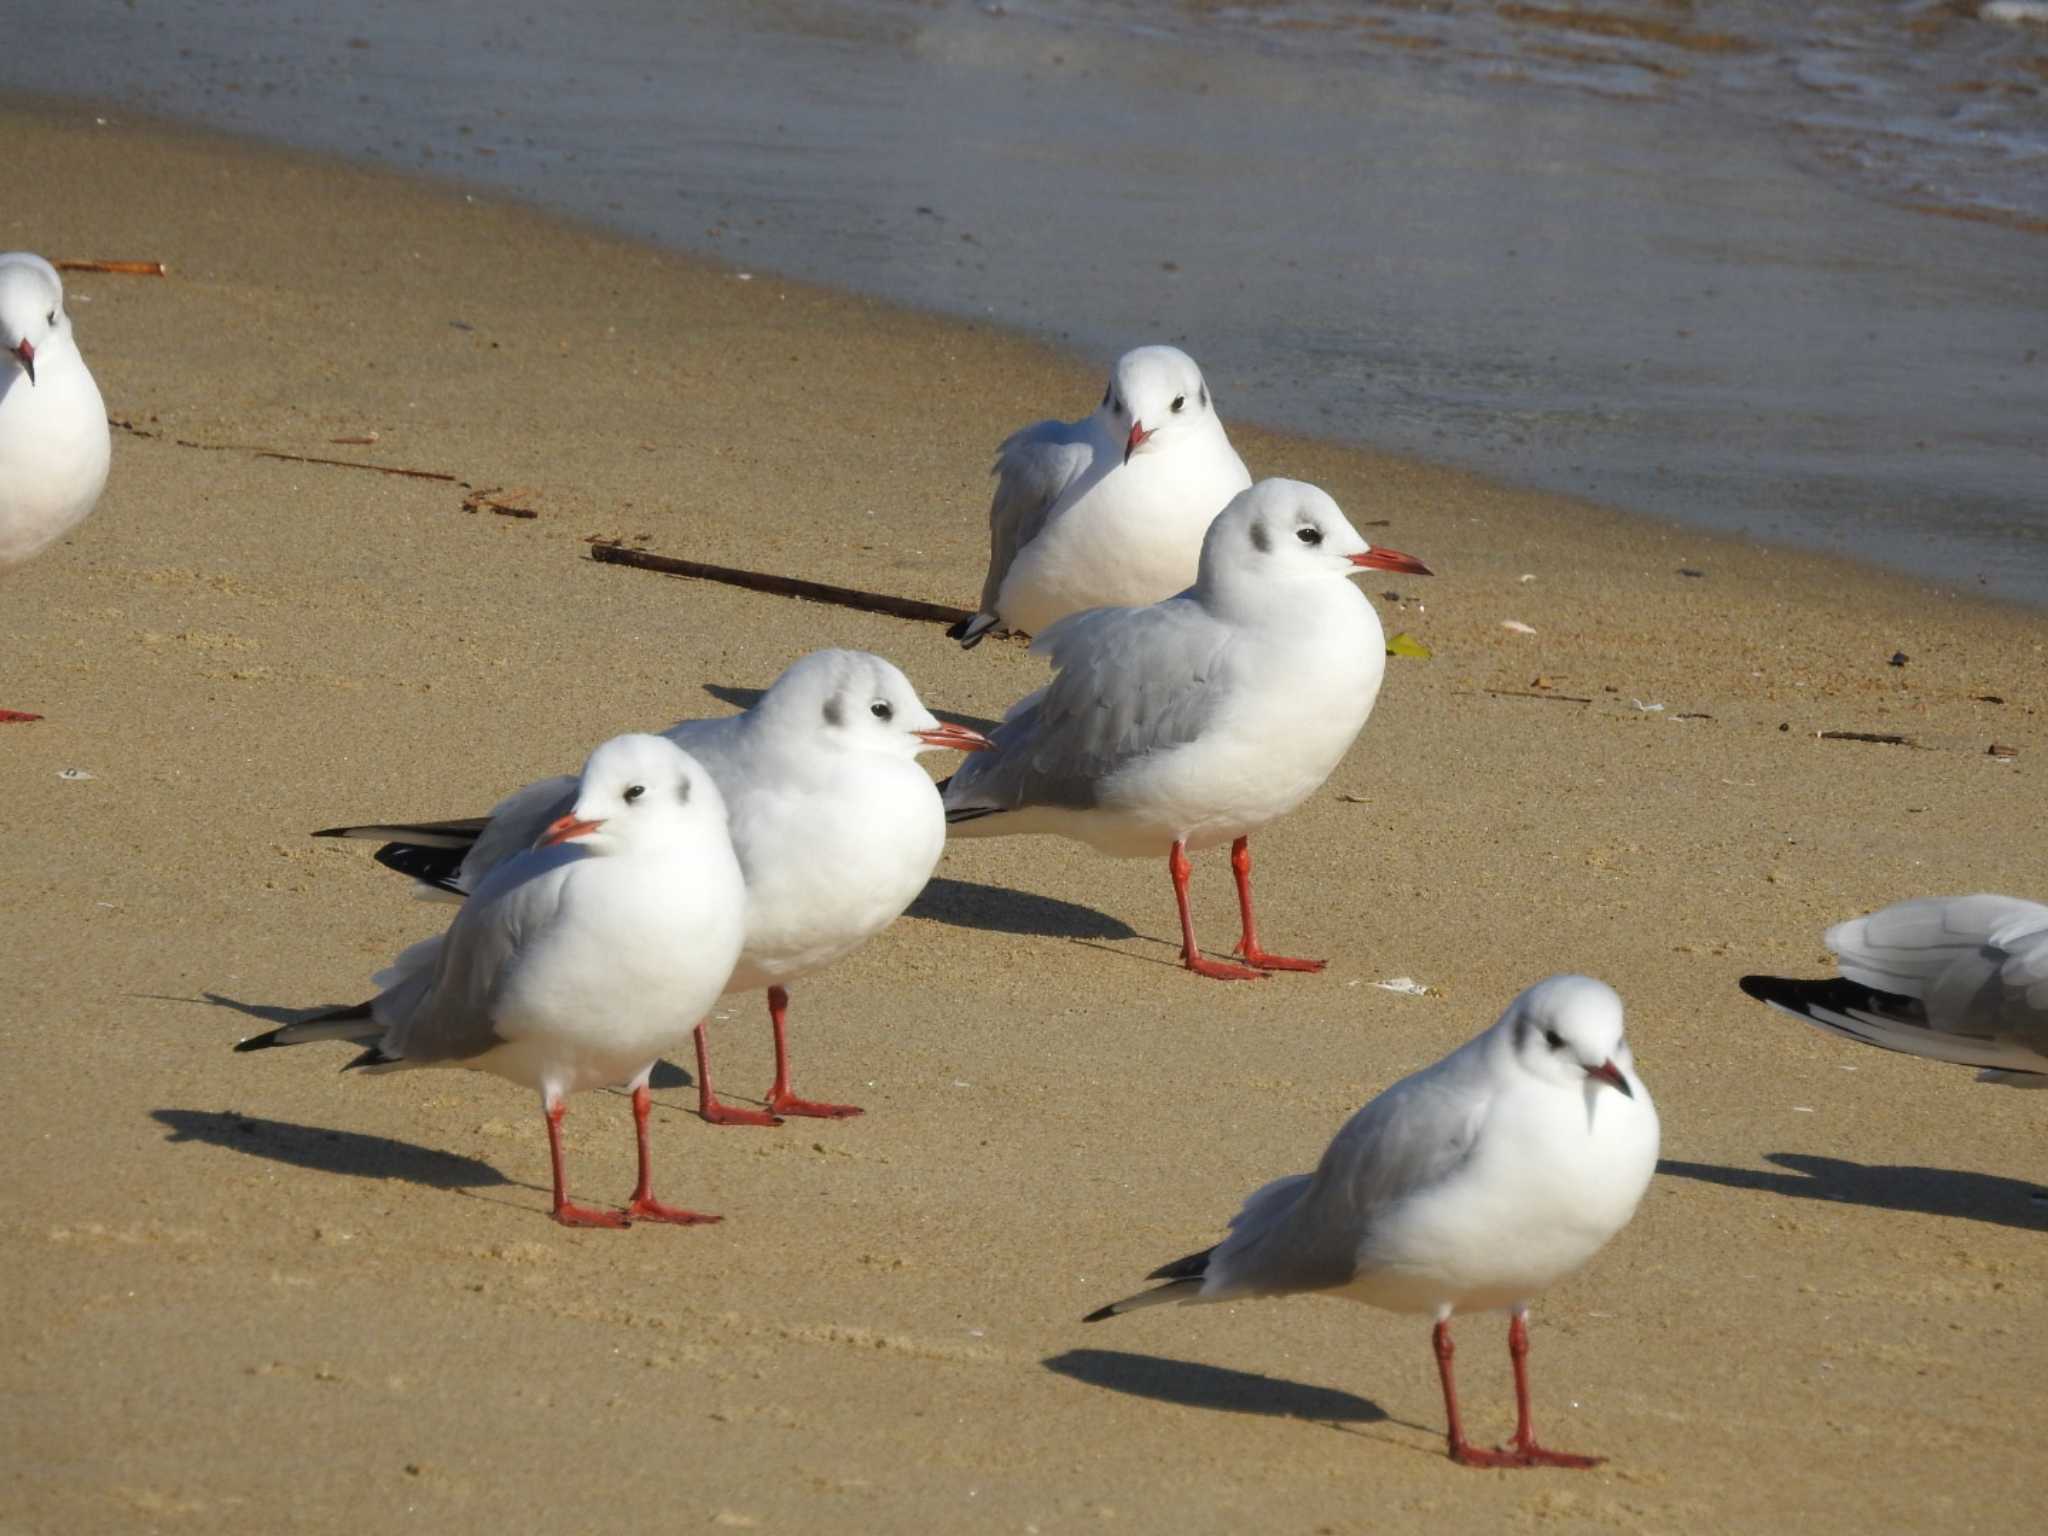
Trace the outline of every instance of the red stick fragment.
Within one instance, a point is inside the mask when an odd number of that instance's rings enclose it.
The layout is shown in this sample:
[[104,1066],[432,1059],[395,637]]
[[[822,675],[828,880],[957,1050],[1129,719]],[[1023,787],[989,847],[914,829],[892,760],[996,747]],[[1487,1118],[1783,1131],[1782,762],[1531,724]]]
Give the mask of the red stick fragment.
[[167,267],[160,261],[71,259],[59,259],[52,263],[58,270],[122,275],[167,277]]

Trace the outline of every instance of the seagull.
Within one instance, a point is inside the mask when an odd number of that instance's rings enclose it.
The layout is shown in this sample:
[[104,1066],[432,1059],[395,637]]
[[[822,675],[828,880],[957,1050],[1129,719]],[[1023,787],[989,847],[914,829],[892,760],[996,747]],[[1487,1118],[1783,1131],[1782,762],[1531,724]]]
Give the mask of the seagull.
[[[1591,1467],[1600,1459],[1549,1450],[1534,1439],[1527,1374],[1529,1300],[1546,1286],[1580,1268],[1630,1220],[1655,1171],[1660,1139],[1658,1116],[1625,1039],[1622,999],[1605,983],[1582,975],[1557,975],[1523,991],[1493,1026],[1435,1064],[1401,1080],[1351,1116],[1327,1148],[1315,1172],[1271,1181],[1248,1197],[1223,1242],[1152,1272],[1164,1284],[1102,1307],[1083,1320],[1091,1322],[1167,1302],[1208,1303],[1317,1292],[1394,1311],[1434,1313],[1433,1341],[1445,1403],[1449,1455],[1462,1464],[1484,1467]],[[1465,1439],[1453,1380],[1450,1320],[1455,1311],[1510,1309],[1509,1347],[1516,1385],[1517,1429],[1507,1448],[1483,1450]]]
[[[1065,618],[1039,634],[1031,649],[1048,655],[1056,672],[1050,684],[1016,703],[993,734],[994,750],[971,759],[942,786],[950,832],[957,837],[1056,832],[1121,858],[1166,855],[1181,922],[1184,966],[1217,979],[1255,979],[1273,970],[1321,970],[1325,962],[1270,954],[1259,944],[1252,907],[1248,834],[1290,811],[1323,783],[1355,739],[1374,705],[1384,670],[1384,636],[1372,604],[1345,579],[1364,569],[1430,574],[1419,559],[1365,542],[1326,493],[1302,482],[1270,478],[1238,494],[1213,521],[1204,540],[1198,577],[1190,589],[1151,606],[1099,608]],[[1196,943],[1188,905],[1189,852],[1230,841],[1242,921],[1240,952],[1250,968],[1205,958]]]
[[[714,1124],[774,1125],[786,1115],[837,1118],[861,1114],[859,1107],[803,1099],[790,1089],[787,1032],[788,984],[841,958],[894,921],[926,885],[943,849],[947,828],[937,789],[914,759],[928,750],[979,751],[992,745],[980,732],[933,717],[897,666],[870,653],[834,649],[811,653],[791,665],[749,710],[733,717],[680,722],[664,734],[696,758],[722,790],[747,887],[745,947],[726,990],[734,995],[766,988],[776,1059],[775,1079],[762,1112],[720,1103],[711,1085],[705,1033],[695,1034],[701,1116]],[[485,817],[436,823],[385,823],[327,829],[314,835],[388,839],[377,859],[442,894],[461,898],[501,862],[526,847],[568,807],[575,781],[552,777],[516,791]]]
[[1094,606],[1149,604],[1181,590],[1193,579],[1205,530],[1217,512],[1252,480],[1225,433],[1200,370],[1191,357],[1171,346],[1153,345],[1129,351],[1115,364],[1101,402],[1091,415],[1077,422],[1044,421],[1017,431],[1001,445],[993,472],[998,482],[989,515],[991,554],[978,612],[948,632],[969,649],[989,632],[1037,634],[1059,618]]
[[[46,259],[28,252],[0,253],[0,396],[0,570],[25,562],[81,522],[92,510],[104,488],[110,462],[110,431],[101,395],[73,339],[59,274]],[[0,708],[0,722],[33,721],[40,716]]]
[[[365,1046],[348,1067],[377,1072],[436,1066],[477,1068],[539,1090],[547,1124],[553,1175],[553,1219],[567,1226],[622,1227],[637,1219],[688,1225],[718,1218],[664,1204],[652,1195],[648,1144],[649,1078],[656,1058],[680,1045],[724,987],[741,950],[745,889],[727,830],[725,804],[711,776],[687,753],[659,736],[625,734],[593,751],[564,813],[547,824],[532,847],[502,862],[484,878],[445,934],[413,945],[375,979],[383,990],[369,1002],[242,1040],[238,1052],[338,1038]],[[638,1152],[638,1181],[623,1212],[578,1206],[566,1194],[560,1127],[568,1094],[623,1082],[630,1086]]]
[[1745,993],[1828,1030],[1883,1049],[1977,1067],[1979,1081],[2031,1088],[2048,1088],[2048,906],[2012,897],[1980,894],[1905,901],[1829,928],[1823,942],[1838,958],[1839,978],[1811,981],[1749,974],[1738,983]]

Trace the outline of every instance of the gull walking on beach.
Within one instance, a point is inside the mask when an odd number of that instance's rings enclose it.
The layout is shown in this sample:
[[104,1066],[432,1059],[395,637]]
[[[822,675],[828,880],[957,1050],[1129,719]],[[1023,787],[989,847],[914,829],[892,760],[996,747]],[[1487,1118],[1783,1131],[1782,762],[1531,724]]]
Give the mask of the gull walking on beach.
[[[238,1052],[338,1038],[366,1047],[348,1066],[374,1072],[441,1065],[481,1069],[539,1090],[546,1119],[553,1174],[553,1218],[569,1226],[623,1227],[636,1219],[686,1224],[719,1219],[660,1202],[651,1194],[648,1077],[657,1058],[681,1044],[724,987],[741,950],[745,894],[721,796],[710,775],[678,746],[657,736],[625,735],[594,750],[565,812],[546,825],[534,846],[502,862],[483,879],[446,933],[410,947],[376,980],[384,990],[367,1003],[241,1041]],[[637,1186],[623,1212],[577,1206],[567,1195],[560,1132],[566,1097],[577,1091],[623,1083],[630,1085],[638,1154]]]
[[[712,1088],[704,1030],[696,1032],[700,1114],[712,1123],[769,1125],[786,1115],[836,1118],[860,1114],[858,1107],[803,1099],[790,1089],[787,1031],[788,985],[845,955],[894,921],[925,886],[943,849],[947,828],[937,789],[915,758],[929,750],[979,751],[991,745],[983,734],[933,717],[897,666],[870,653],[825,649],[794,662],[748,711],[734,716],[678,723],[663,734],[692,754],[722,790],[747,891],[745,944],[726,990],[734,994],[766,989],[775,1049],[775,1079],[762,1112],[721,1103]],[[377,859],[445,894],[462,897],[500,863],[526,847],[568,807],[575,781],[556,777],[517,790],[484,818],[432,823],[387,823],[330,829],[315,835],[389,839]]]
[[1017,431],[1001,445],[994,470],[998,483],[989,514],[991,554],[978,613],[948,632],[968,648],[992,631],[1037,634],[1065,615],[1100,606],[1149,604],[1181,590],[1193,581],[1205,531],[1221,508],[1252,481],[1228,440],[1200,370],[1191,358],[1174,347],[1154,345],[1129,351],[1115,364],[1101,402],[1093,414],[1076,422],[1044,421]]
[[[1659,1152],[1659,1119],[1624,1038],[1623,1002],[1608,985],[1586,976],[1560,975],[1541,981],[1517,997],[1495,1025],[1441,1061],[1396,1083],[1352,1116],[1326,1150],[1315,1172],[1274,1180],[1248,1197],[1221,1244],[1156,1269],[1149,1278],[1167,1282],[1089,1313],[1089,1322],[1168,1302],[1207,1303],[1314,1292],[1395,1311],[1431,1313],[1451,1458],[1480,1467],[1591,1467],[1600,1459],[1549,1450],[1537,1442],[1531,1421],[1526,1316],[1531,1297],[1582,1266],[1630,1220],[1650,1181]],[[1508,1447],[1479,1449],[1465,1438],[1454,1382],[1450,1321],[1456,1311],[1509,1309],[1509,1344],[1516,1388],[1517,1428]]]
[[1980,1068],[1978,1081],[2033,1088],[2048,1087],[2048,906],[1995,894],[1908,900],[1829,928],[1823,942],[1838,959],[1839,977],[1812,981],[1750,974],[1739,981],[1743,992],[1823,1028],[1879,1048]]
[[[994,750],[971,759],[943,786],[947,820],[955,837],[1055,832],[1121,857],[1165,857],[1177,901],[1186,968],[1217,979],[1254,979],[1272,970],[1320,970],[1325,962],[1267,953],[1260,944],[1253,914],[1248,836],[1298,805],[1327,779],[1367,721],[1381,684],[1386,644],[1376,611],[1347,578],[1367,569],[1429,574],[1427,567],[1406,553],[1368,545],[1326,493],[1306,483],[1270,478],[1239,494],[1211,523],[1193,588],[1151,606],[1101,608],[1068,617],[1041,633],[1031,649],[1047,654],[1056,670],[1051,683],[1015,704],[993,736]],[[1242,966],[1206,958],[1196,943],[1188,901],[1189,853],[1230,841],[1240,909]]]
[[[0,570],[22,563],[75,527],[92,511],[104,487],[110,463],[110,433],[102,396],[74,341],[59,274],[45,258],[26,252],[0,253],[0,387]],[[0,722],[33,721],[40,716],[0,708]]]

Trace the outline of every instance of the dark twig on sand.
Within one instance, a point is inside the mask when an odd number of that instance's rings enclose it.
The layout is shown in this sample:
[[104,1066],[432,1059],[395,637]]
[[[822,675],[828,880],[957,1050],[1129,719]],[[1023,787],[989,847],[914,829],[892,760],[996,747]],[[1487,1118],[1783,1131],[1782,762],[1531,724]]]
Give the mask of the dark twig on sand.
[[166,438],[163,433],[138,426],[130,419],[108,417],[110,426],[145,439],[168,441],[175,446],[205,451],[246,453],[256,457],[283,461],[370,471],[389,475],[466,485],[458,475],[325,457],[305,455],[253,445],[204,443],[180,438]]
[[160,261],[69,259],[58,259],[51,264],[61,271],[164,277],[168,274],[165,264]]
[[973,616],[965,609],[772,574],[722,566],[649,553],[604,540],[592,540],[590,557],[599,562],[629,566],[673,575],[713,581],[756,591],[919,621],[951,626]]
[[[262,448],[247,447],[240,449],[258,457],[284,461],[363,470],[398,476],[452,483],[462,483],[457,475],[451,474],[299,454]],[[236,445],[219,445],[231,449]]]
[[1894,745],[1910,746],[1914,743],[1906,736],[1900,734],[1829,730],[1816,732],[1818,739],[1848,741]]
[[1492,697],[1513,698],[1529,698],[1581,704],[1589,704],[1594,701],[1588,697],[1566,695],[1544,691],[1484,689],[1483,692]]

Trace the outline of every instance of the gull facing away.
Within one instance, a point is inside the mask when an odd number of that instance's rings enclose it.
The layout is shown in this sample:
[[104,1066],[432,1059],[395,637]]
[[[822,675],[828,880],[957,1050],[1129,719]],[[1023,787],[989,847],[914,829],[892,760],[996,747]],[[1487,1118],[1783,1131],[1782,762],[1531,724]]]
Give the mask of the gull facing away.
[[[1119,857],[1166,857],[1179,912],[1186,968],[1217,979],[1253,979],[1271,970],[1320,970],[1325,962],[1268,954],[1259,943],[1251,904],[1249,834],[1290,811],[1327,779],[1365,724],[1381,687],[1386,645],[1376,610],[1347,578],[1365,569],[1430,574],[1415,557],[1367,544],[1324,491],[1302,482],[1271,478],[1238,494],[1213,521],[1204,540],[1197,580],[1187,591],[1147,607],[1107,607],[1072,615],[1039,634],[1031,649],[1048,655],[1056,672],[1050,684],[1014,704],[993,735],[994,750],[969,760],[942,788],[952,836],[1059,833]],[[1230,841],[1242,922],[1239,951],[1252,969],[1203,957],[1196,942],[1188,902],[1189,852]]]
[[2031,1088],[2048,1088],[2048,906],[1998,894],[1908,900],[1829,928],[1823,942],[1837,957],[1840,977],[1813,981],[1750,974],[1738,983],[1745,993],[1825,1029],[1883,1049],[1977,1067],[1979,1081]]
[[[790,1090],[787,1033],[788,984],[845,955],[896,920],[927,883],[946,842],[945,816],[936,787],[915,758],[934,748],[973,753],[991,744],[980,732],[933,717],[897,666],[871,653],[826,649],[798,659],[744,714],[678,723],[663,734],[692,754],[722,790],[747,891],[745,945],[725,991],[736,994],[766,988],[777,1063],[765,1113],[723,1104],[712,1089],[704,1029],[695,1034],[701,1115],[711,1123],[773,1125],[780,1114],[834,1118],[860,1114],[858,1107],[802,1099]],[[441,893],[461,898],[499,864],[526,847],[568,807],[575,781],[564,777],[537,781],[506,798],[487,817],[434,823],[387,823],[328,829],[314,835],[386,839],[377,860]]]
[[977,614],[948,631],[967,648],[992,631],[1037,634],[1067,614],[1099,606],[1149,604],[1181,590],[1193,581],[1204,534],[1217,512],[1252,481],[1227,438],[1200,370],[1191,358],[1174,347],[1155,345],[1128,351],[1114,366],[1100,405],[1079,422],[1043,421],[1017,431],[1001,445],[993,472],[998,480],[989,515],[991,555]]
[[[26,252],[0,253],[0,386],[0,571],[26,561],[86,519],[102,494],[110,463],[110,433],[102,396],[75,343],[58,272],[45,258]],[[33,721],[40,716],[0,708],[0,722]]]
[[[446,933],[410,947],[376,981],[384,990],[367,1003],[241,1041],[238,1052],[338,1038],[366,1047],[348,1066],[374,1072],[436,1066],[479,1068],[540,1091],[547,1124],[553,1175],[553,1218],[568,1226],[624,1227],[635,1219],[690,1224],[717,1218],[665,1204],[652,1195],[648,1144],[649,1078],[656,1058],[681,1044],[724,987],[741,950],[745,893],[720,794],[710,775],[684,751],[662,737],[625,734],[592,752],[567,811],[547,825],[535,845],[498,865],[479,885]],[[623,1083],[631,1088],[638,1154],[638,1180],[624,1212],[595,1210],[568,1200],[559,1130],[568,1094]]]
[[[1249,1196],[1220,1244],[1160,1267],[1149,1278],[1167,1283],[1102,1307],[1083,1320],[1091,1322],[1167,1302],[1204,1303],[1317,1293],[1397,1311],[1434,1313],[1433,1341],[1445,1403],[1449,1455],[1458,1462],[1480,1467],[1591,1467],[1600,1459],[1549,1450],[1537,1442],[1531,1421],[1527,1366],[1529,1300],[1546,1286],[1580,1268],[1630,1220],[1654,1173],[1660,1141],[1658,1116],[1625,1039],[1622,1001],[1612,988],[1590,977],[1559,974],[1525,990],[1492,1027],[1432,1066],[1400,1080],[1354,1114],[1331,1141],[1315,1172],[1275,1180]],[[1517,1427],[1510,1445],[1497,1450],[1477,1448],[1465,1438],[1454,1383],[1450,1319],[1455,1312],[1500,1308],[1511,1310],[1508,1342],[1516,1386]]]

